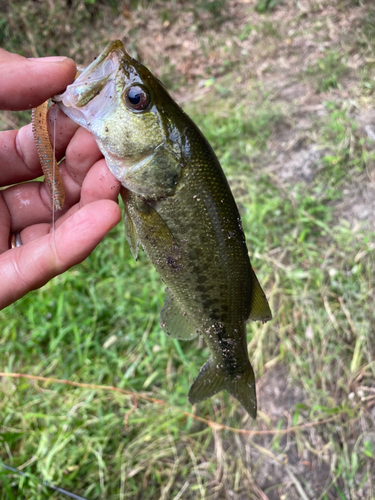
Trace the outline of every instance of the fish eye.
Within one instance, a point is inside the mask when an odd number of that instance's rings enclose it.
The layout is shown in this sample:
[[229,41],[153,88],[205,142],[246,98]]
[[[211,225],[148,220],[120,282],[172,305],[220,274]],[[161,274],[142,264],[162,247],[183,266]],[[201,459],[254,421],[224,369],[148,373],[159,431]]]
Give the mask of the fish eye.
[[146,89],[139,85],[135,85],[130,87],[125,90],[125,102],[128,107],[132,110],[138,111],[142,111],[146,109],[149,105],[151,100],[150,95]]

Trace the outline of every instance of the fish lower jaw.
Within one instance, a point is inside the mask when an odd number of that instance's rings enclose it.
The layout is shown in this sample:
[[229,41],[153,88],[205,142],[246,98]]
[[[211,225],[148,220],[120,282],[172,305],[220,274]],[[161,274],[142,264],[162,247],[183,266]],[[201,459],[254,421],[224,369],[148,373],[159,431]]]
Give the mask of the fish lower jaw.
[[121,162],[121,165],[117,164],[120,163],[120,159],[117,161],[119,162],[113,161],[116,157],[112,156],[108,159],[108,155],[106,152],[105,157],[105,158],[108,168],[115,178],[126,188],[129,188],[126,184],[126,177],[128,172],[128,168],[124,167],[123,163],[123,159]]

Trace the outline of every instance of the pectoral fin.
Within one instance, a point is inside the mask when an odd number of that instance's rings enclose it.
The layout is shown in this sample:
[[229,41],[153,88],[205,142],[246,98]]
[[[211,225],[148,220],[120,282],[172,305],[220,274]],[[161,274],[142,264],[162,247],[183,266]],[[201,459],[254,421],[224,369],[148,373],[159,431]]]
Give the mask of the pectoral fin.
[[164,305],[160,315],[160,325],[164,332],[171,336],[171,337],[183,340],[191,340],[199,333],[195,326],[191,321],[186,312],[182,311],[174,296],[166,289],[167,296],[164,302]]
[[125,209],[124,212],[124,217],[125,235],[129,245],[132,255],[136,261],[138,256],[140,246],[140,242],[136,233],[134,225],[129,213],[127,204],[126,200],[127,196],[125,188],[121,188],[120,193],[123,200]]

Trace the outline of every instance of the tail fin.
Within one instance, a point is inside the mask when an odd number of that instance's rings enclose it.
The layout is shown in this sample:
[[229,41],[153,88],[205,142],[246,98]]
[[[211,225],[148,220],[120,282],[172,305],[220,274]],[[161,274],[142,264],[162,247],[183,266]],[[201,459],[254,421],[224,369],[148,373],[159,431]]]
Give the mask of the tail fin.
[[253,370],[249,362],[247,371],[245,373],[232,376],[227,385],[227,389],[229,393],[237,399],[250,415],[251,417],[255,419],[257,414],[257,404],[255,384],[255,378]]
[[188,397],[191,404],[198,403],[213,396],[220,391],[225,389],[240,402],[252,418],[256,419],[257,407],[254,372],[249,362],[246,372],[241,374],[227,374],[210,358],[202,368],[190,389]]

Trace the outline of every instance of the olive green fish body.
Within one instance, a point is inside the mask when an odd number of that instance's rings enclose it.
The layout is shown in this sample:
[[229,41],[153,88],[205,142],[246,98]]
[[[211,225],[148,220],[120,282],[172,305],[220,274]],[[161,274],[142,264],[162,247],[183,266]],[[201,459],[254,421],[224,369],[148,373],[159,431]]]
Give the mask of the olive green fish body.
[[56,96],[62,109],[73,119],[93,132],[112,172],[123,184],[122,195],[125,207],[125,225],[127,238],[134,256],[141,244],[167,287],[167,296],[161,313],[160,324],[165,332],[176,338],[191,339],[197,334],[203,335],[212,354],[190,389],[189,400],[194,403],[201,401],[225,388],[236,397],[252,416],[256,416],[256,402],[254,374],[248,359],[245,322],[249,319],[269,320],[271,314],[266,298],[251,267],[240,217],[228,184],[217,158],[199,129],[172,99],[158,80],[145,68],[127,55],[120,42],[112,42],[99,57],[62,96]]
[[[148,201],[128,191],[123,195],[130,218],[136,226],[136,232],[146,252],[168,287],[168,296],[161,315],[161,325],[166,332],[178,338],[192,338],[197,331],[203,335],[211,351],[211,360],[205,366],[189,394],[191,402],[198,402],[225,388],[235,395],[253,416],[256,412],[254,375],[248,359],[245,322],[251,314],[254,288],[258,288],[259,295],[264,301],[264,297],[250,264],[240,218],[237,208],[223,172],[212,150],[195,127],[191,127],[194,133],[185,133],[186,144],[184,153],[182,174],[173,196],[155,201]],[[243,395],[237,387],[243,376]],[[235,381],[235,388],[230,390]]]

